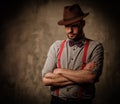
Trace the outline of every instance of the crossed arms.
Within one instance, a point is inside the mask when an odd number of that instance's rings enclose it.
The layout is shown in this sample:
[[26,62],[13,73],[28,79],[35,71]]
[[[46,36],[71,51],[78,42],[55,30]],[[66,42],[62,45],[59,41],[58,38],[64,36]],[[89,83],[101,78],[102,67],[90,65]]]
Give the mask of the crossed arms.
[[96,78],[96,73],[93,73],[92,70],[96,67],[96,63],[94,62],[89,62],[84,68],[83,70],[78,70],[80,69],[76,70],[72,70],[68,69],[57,68],[53,70],[55,71],[47,73],[46,73],[44,77],[42,78],[44,85],[49,86],[62,86],[78,83],[78,84],[85,83],[93,83],[95,78]]
[[[48,51],[48,55],[44,68],[42,80],[44,84],[44,85],[49,86],[63,86],[72,84],[76,84],[77,82],[77,84],[88,83],[93,83],[99,80],[99,76],[101,75],[103,66],[104,53],[104,49],[101,43],[98,44],[97,44],[93,47],[92,45],[92,49],[93,48],[91,53],[89,57],[90,57],[89,63],[87,64],[86,65],[83,70],[78,69],[78,70],[67,69],[59,68],[54,69],[53,73],[51,70],[55,66],[56,59],[55,61],[57,54],[56,56],[56,52],[55,48],[56,48],[55,44],[51,47],[49,53]],[[47,70],[47,68],[50,69],[50,70]],[[52,58],[52,63],[51,61]],[[48,67],[49,64],[49,68]]]

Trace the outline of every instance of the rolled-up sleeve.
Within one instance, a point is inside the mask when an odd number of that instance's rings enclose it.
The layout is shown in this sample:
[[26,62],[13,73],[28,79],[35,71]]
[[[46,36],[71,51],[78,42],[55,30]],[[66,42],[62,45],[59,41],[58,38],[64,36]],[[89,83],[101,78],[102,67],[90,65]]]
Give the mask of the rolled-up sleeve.
[[103,65],[104,61],[103,63],[104,59],[104,48],[102,44],[100,43],[96,45],[92,52],[91,58],[91,62],[92,61],[96,62],[96,66],[92,71],[94,74],[95,72],[97,76],[96,77],[95,81],[99,81],[99,78],[102,72],[103,68]]
[[46,73],[51,72],[52,72],[55,67],[56,67],[56,64],[57,60],[56,62],[57,57],[56,48],[56,42],[52,44],[49,49],[45,63],[42,70],[42,78]]

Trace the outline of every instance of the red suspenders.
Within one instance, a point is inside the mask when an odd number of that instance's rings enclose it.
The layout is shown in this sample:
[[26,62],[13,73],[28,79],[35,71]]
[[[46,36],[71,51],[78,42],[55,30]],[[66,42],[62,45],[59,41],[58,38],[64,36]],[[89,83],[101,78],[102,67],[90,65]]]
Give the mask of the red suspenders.
[[61,66],[60,61],[63,49],[66,42],[66,40],[64,40],[61,44],[58,54],[58,61],[57,65],[58,63],[57,67],[60,68]]
[[[83,54],[82,61],[82,71],[86,65],[87,53],[88,48],[89,44],[89,40],[87,40],[85,45]],[[79,96],[80,97],[81,97],[83,89],[81,86],[78,94]]]
[[[89,44],[89,40],[87,40],[85,44],[85,46],[82,60],[83,61],[82,68],[83,69],[85,67],[86,63],[87,52]],[[63,49],[66,42],[66,40],[65,40],[61,43],[60,48],[58,54],[58,62],[57,65],[59,69],[61,66],[61,65],[60,61]],[[56,96],[59,96],[59,89],[56,89]],[[82,93],[82,88],[81,88],[79,93],[80,97]]]
[[[64,40],[61,44],[61,45],[59,49],[58,55],[58,59],[56,60],[58,60],[57,67],[60,68],[61,66],[61,65],[60,61],[63,49],[66,42],[66,40]],[[59,89],[60,88],[56,89],[56,95],[59,96]]]
[[85,46],[83,56],[82,60],[83,64],[82,65],[82,69],[85,67],[86,63],[87,56],[87,52],[89,44],[89,40],[87,40]]

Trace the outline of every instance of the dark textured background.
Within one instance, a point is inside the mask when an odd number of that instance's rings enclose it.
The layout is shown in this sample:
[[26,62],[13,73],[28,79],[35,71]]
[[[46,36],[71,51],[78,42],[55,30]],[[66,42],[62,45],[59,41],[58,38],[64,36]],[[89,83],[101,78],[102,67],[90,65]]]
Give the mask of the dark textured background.
[[68,4],[79,3],[85,12],[90,12],[90,15],[86,19],[86,25],[84,29],[87,37],[100,41],[104,46],[105,52],[105,56],[103,73],[101,77],[100,82],[96,84],[97,89],[96,92],[96,97],[93,104],[115,104],[116,102],[120,103],[119,99],[120,97],[120,67],[119,69],[120,62],[119,57],[120,59],[120,47],[119,49],[120,41],[120,35],[119,31],[120,27],[119,13],[120,15],[119,3],[114,0],[0,0],[0,104],[10,104],[8,103],[17,104],[49,104],[50,97],[49,92],[49,87],[44,86],[41,81],[41,71],[44,64],[49,47],[55,40],[65,38],[65,34],[64,27],[57,26],[57,21],[62,18],[63,7]]

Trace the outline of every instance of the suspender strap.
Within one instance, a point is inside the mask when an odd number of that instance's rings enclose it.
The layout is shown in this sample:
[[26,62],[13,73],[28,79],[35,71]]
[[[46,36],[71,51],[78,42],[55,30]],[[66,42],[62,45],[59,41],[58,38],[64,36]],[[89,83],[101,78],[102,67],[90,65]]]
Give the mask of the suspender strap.
[[57,67],[60,68],[61,68],[60,60],[61,58],[62,53],[66,40],[64,40],[61,44],[59,49],[58,56],[58,61],[57,65],[58,63]]
[[[60,68],[61,68],[61,63],[60,62],[62,61],[60,61],[63,49],[66,42],[66,40],[64,40],[61,44],[59,49],[58,56],[58,60],[57,67]],[[56,95],[59,96],[59,89],[60,88],[56,89]]]
[[83,56],[82,60],[83,64],[82,63],[82,68],[83,70],[86,64],[87,54],[87,52],[89,44],[89,40],[87,40],[85,46]]
[[[86,64],[87,54],[89,44],[89,40],[87,40],[85,45],[83,54],[82,61],[83,62],[82,66],[82,70],[83,70]],[[81,97],[83,90],[83,88],[81,86],[79,92],[79,97]]]

